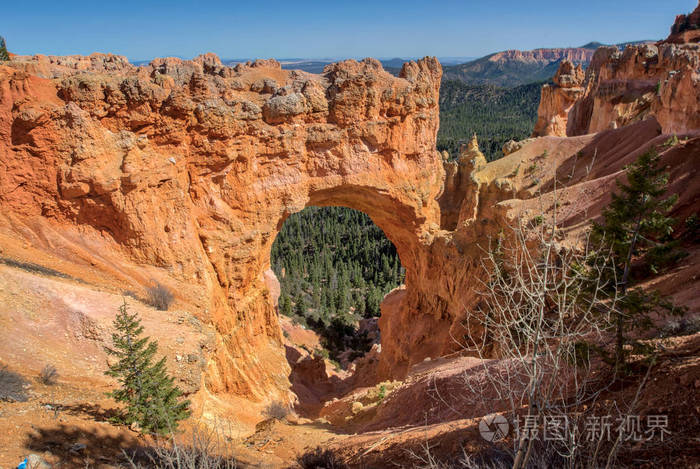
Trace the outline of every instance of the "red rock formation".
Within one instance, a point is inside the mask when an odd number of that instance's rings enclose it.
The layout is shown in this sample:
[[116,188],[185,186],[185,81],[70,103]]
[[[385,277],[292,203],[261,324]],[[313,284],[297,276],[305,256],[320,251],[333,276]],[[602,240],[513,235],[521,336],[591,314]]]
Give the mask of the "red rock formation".
[[578,135],[597,132],[613,127],[620,127],[651,116],[656,117],[665,133],[682,133],[700,127],[700,75],[697,70],[700,65],[700,45],[694,44],[681,45],[661,43],[657,45],[628,46],[622,53],[611,47],[600,47],[586,72],[585,92],[569,113],[567,135]]
[[580,65],[575,66],[570,60],[563,60],[553,79],[554,85],[543,85],[538,111],[538,118],[534,129],[533,136],[543,136],[547,135],[566,136],[568,114],[574,104],[584,93],[582,86],[584,79],[584,72]]
[[691,13],[687,15],[678,15],[671,29],[671,33],[665,42],[678,44],[696,42],[700,42],[700,1],[697,8]]
[[[598,47],[583,78],[580,72],[574,72],[571,63],[562,62],[554,80],[555,86],[544,85],[538,112],[538,117],[533,136],[553,135],[564,136],[599,132],[609,128],[618,128],[654,115],[666,133],[683,133],[700,127],[700,47],[697,26],[700,16],[700,4],[692,14],[678,16],[668,39],[654,44],[631,45],[620,51],[614,46]],[[565,84],[561,83],[562,77],[566,77]]]
[[30,56],[14,55],[12,58],[12,68],[21,69],[34,75],[44,78],[56,78],[71,74],[83,72],[101,72],[110,73],[115,72],[120,73],[129,72],[137,69],[129,63],[127,57],[110,54],[94,53],[89,56],[71,55],[73,56],[48,56],[40,55]]
[[[700,127],[700,44],[683,41],[694,41],[695,30],[679,31],[685,27],[692,28],[700,14],[700,7],[690,15],[677,18],[669,39],[658,43],[628,46],[623,52],[612,46],[601,47],[595,52],[581,84],[578,76],[570,81],[574,86],[567,88],[558,84],[554,87],[544,85],[534,135],[579,135],[598,132],[610,128],[618,128],[654,115],[665,133],[683,133]],[[571,69],[569,64],[562,63],[555,79],[569,74]]]

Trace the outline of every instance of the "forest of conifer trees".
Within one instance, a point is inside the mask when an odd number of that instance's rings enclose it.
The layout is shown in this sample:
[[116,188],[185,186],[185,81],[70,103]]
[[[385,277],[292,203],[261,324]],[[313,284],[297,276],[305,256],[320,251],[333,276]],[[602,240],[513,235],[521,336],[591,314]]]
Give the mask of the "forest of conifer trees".
[[437,149],[441,151],[446,150],[453,159],[457,157],[460,144],[468,141],[473,134],[477,134],[481,149],[489,162],[504,156],[501,150],[504,143],[511,139],[520,140],[529,137],[533,130],[536,119],[542,83],[534,83],[512,87],[503,87],[487,84],[469,84],[458,81],[443,81],[440,91],[440,126],[437,139]]
[[334,358],[346,348],[367,349],[362,338],[354,337],[359,319],[379,316],[379,306],[385,294],[403,282],[404,272],[394,246],[365,213],[342,207],[309,207],[301,212],[291,215],[286,221],[272,248],[272,267],[280,282],[281,290],[278,309],[281,313],[314,330],[321,336],[324,346]]

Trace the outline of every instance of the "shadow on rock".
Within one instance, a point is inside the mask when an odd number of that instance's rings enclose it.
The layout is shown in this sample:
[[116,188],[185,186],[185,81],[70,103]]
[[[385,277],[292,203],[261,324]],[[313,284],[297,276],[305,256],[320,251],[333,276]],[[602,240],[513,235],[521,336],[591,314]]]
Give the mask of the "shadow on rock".
[[51,453],[60,463],[69,467],[80,467],[100,461],[116,462],[123,459],[123,452],[132,453],[142,450],[142,444],[136,436],[121,431],[117,427],[99,428],[82,428],[71,425],[62,424],[57,426],[45,428],[36,428],[27,435],[24,446],[28,451],[40,453],[45,452]]

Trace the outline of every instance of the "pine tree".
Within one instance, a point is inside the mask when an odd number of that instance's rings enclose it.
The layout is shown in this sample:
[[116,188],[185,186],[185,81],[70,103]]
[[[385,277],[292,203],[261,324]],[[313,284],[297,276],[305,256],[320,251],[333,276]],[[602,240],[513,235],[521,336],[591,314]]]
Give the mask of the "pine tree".
[[302,317],[302,318],[306,316],[307,308],[306,302],[302,294],[298,294],[295,300],[295,314],[300,317]]
[[[620,372],[625,368],[627,356],[631,353],[647,353],[646,347],[629,337],[631,332],[647,330],[652,326],[651,313],[655,311],[677,314],[684,312],[679,308],[674,307],[669,300],[655,291],[646,292],[639,288],[631,288],[632,268],[634,263],[646,266],[654,273],[678,259],[681,255],[671,237],[675,220],[667,215],[677,199],[676,195],[663,199],[667,187],[668,177],[659,166],[659,156],[653,149],[641,155],[632,165],[626,167],[627,184],[617,181],[619,193],[613,193],[610,205],[604,210],[602,223],[594,223],[591,235],[592,245],[602,248],[591,262],[601,262],[601,256],[610,256],[611,269],[606,270],[604,292],[611,298],[617,298],[614,305],[615,351],[611,361]],[[631,350],[626,350],[625,345],[631,345]]]
[[280,313],[285,316],[290,317],[291,317],[293,312],[290,298],[286,295],[283,295],[280,299],[279,306],[280,304]]
[[317,310],[321,307],[321,303],[322,299],[321,294],[321,290],[320,283],[312,286],[312,307]]
[[10,59],[9,54],[7,50],[5,41],[4,37],[0,36],[0,61],[7,61]]
[[157,343],[148,337],[141,337],[143,330],[140,319],[136,313],[130,315],[125,301],[121,306],[113,324],[116,330],[112,337],[113,348],[105,347],[107,354],[118,359],[110,365],[105,374],[118,380],[120,387],[107,395],[124,404],[126,409],[114,420],[119,423],[130,425],[134,423],[138,424],[144,433],[168,434],[176,430],[179,422],[190,415],[190,400],[181,400],[182,392],[174,383],[173,379],[167,374],[165,356],[153,365],[153,359],[157,351]]

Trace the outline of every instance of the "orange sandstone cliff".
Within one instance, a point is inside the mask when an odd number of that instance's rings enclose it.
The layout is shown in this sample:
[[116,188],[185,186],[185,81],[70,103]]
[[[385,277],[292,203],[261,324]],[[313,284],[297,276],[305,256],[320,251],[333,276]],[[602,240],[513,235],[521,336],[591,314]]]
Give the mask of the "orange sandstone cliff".
[[563,60],[553,79],[553,85],[545,84],[542,88],[537,120],[533,134],[537,136],[551,135],[566,136],[568,115],[573,106],[584,93],[583,83],[584,79],[584,71],[580,65],[575,66],[571,61]]

